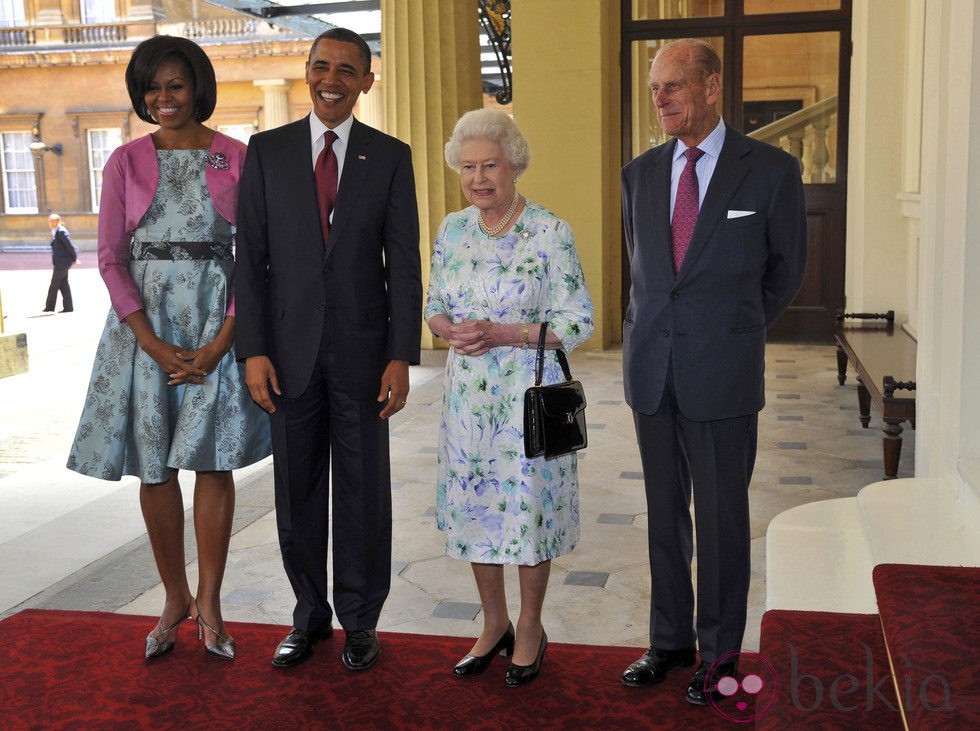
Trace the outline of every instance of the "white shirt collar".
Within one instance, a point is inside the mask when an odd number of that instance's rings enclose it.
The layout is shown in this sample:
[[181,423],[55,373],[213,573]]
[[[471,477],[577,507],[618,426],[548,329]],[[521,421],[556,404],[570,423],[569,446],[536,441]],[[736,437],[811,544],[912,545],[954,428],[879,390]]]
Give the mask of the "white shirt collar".
[[[329,128],[311,111],[309,116],[311,133],[311,141],[316,143]],[[336,133],[338,137],[345,145],[349,137],[354,118],[351,114],[347,119],[332,129]]]
[[[725,126],[723,118],[720,117],[716,126],[708,136],[697,145],[704,153],[710,155],[716,159],[718,158],[724,143],[725,135]],[[674,149],[673,156],[673,160],[677,160],[689,147],[677,138]]]

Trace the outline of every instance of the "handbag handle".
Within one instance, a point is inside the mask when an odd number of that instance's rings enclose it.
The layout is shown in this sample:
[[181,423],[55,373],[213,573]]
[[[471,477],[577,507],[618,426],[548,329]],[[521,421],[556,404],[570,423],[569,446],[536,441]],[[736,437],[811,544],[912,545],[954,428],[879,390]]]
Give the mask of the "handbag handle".
[[[543,377],[545,342],[549,323],[543,322],[540,327],[537,349],[535,375],[535,386],[541,386]],[[567,358],[563,350],[557,348],[556,353],[557,360],[562,369],[566,381],[571,381],[571,374]]]

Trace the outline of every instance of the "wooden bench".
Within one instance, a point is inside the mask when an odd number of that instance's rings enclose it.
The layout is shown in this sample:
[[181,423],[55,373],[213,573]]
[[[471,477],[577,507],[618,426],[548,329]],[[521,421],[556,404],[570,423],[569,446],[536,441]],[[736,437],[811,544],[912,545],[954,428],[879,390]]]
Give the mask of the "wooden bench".
[[[916,342],[907,332],[894,326],[894,311],[881,314],[865,313],[849,314],[838,312],[836,316],[837,325],[834,337],[837,345],[838,380],[841,385],[845,384],[848,360],[857,372],[857,390],[860,422],[863,428],[868,428],[870,420],[870,404],[872,400],[882,415],[884,479],[896,478],[901,453],[903,424],[906,420],[915,429],[915,392]],[[855,323],[847,323],[848,319],[861,320]]]

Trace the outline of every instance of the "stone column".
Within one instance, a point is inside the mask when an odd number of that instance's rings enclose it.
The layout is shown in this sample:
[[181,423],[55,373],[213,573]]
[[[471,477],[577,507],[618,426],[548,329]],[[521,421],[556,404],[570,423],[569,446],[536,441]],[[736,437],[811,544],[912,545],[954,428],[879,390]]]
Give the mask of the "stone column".
[[358,120],[371,127],[387,132],[384,110],[384,85],[383,78],[380,72],[375,72],[375,81],[370,91],[366,94],[360,96],[358,100],[355,115]]
[[[447,213],[468,206],[461,193],[458,175],[444,164],[443,147],[462,112],[483,106],[479,51],[479,22],[475,3],[468,0],[382,0],[382,67],[385,127],[387,132],[411,145],[419,206],[423,273],[423,286],[427,286],[432,246],[438,226]],[[432,335],[423,327],[423,347],[433,348]]]
[[253,85],[261,89],[264,95],[262,131],[272,129],[283,125],[289,122],[289,108],[288,101],[289,81],[284,79],[275,79],[271,80],[259,80],[253,81]]
[[512,26],[515,65],[513,113],[530,144],[532,162],[519,187],[523,193],[570,223],[595,308],[596,330],[586,347],[598,349],[621,341],[622,235],[619,170],[621,165],[620,46],[619,4],[602,0],[535,0],[513,3]]

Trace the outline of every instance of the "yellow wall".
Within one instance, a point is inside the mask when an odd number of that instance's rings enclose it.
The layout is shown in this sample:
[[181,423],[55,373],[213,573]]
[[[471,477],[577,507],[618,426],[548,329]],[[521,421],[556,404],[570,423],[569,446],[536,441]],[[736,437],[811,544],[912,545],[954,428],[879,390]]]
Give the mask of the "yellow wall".
[[621,341],[621,286],[622,248],[619,174],[621,157],[620,133],[619,4],[600,0],[523,0],[512,15],[514,72],[513,116],[530,143],[531,165],[518,186],[522,193],[570,223],[596,312],[596,333],[585,346],[595,350]]

